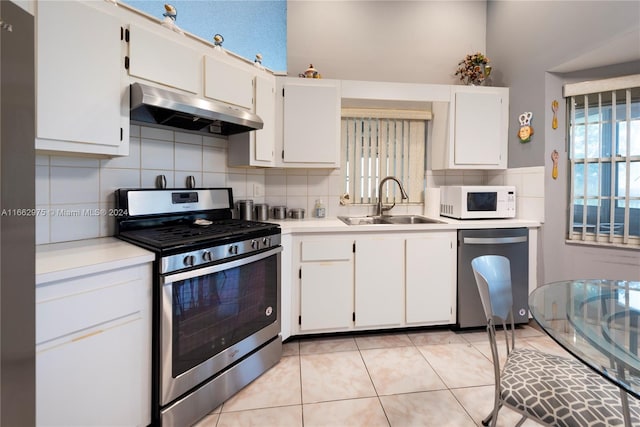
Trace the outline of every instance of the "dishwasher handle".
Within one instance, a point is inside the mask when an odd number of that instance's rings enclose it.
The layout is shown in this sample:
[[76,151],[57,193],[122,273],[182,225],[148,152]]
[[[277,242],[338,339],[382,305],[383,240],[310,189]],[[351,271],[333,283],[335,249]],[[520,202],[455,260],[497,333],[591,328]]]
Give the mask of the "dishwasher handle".
[[488,237],[484,238],[470,237],[463,237],[463,244],[476,245],[502,244],[507,244],[522,243],[527,242],[528,238],[527,236],[518,236],[514,237],[494,237],[496,238]]

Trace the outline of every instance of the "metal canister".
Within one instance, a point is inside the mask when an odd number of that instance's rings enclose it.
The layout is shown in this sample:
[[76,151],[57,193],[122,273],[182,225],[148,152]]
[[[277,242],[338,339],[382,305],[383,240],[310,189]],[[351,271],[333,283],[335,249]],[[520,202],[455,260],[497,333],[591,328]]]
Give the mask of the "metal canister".
[[287,215],[287,210],[286,206],[275,206],[270,209],[271,213],[271,217],[272,219],[281,220],[286,219]]
[[236,208],[238,215],[238,219],[250,220],[254,220],[254,211],[253,200],[238,200],[236,203]]
[[268,220],[269,212],[269,205],[267,204],[255,204],[254,211],[254,216],[255,220],[260,221],[266,221]]
[[305,213],[305,209],[301,208],[294,208],[289,210],[289,217],[293,219],[304,219]]

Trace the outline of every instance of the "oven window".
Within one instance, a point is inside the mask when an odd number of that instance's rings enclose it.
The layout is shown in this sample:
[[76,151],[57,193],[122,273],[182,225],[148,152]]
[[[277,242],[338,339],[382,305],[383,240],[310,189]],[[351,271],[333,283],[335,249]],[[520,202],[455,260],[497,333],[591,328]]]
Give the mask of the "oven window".
[[173,283],[173,352],[172,375],[175,377],[235,344],[277,320],[277,294],[278,290],[277,255],[245,265],[202,276]]
[[471,192],[467,194],[467,211],[496,211],[497,207],[497,192]]

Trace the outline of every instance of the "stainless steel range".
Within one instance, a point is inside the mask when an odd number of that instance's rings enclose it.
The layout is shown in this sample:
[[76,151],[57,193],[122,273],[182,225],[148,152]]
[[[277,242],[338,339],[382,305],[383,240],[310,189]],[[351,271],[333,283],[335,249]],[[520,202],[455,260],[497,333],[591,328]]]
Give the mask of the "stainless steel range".
[[193,424],[279,361],[282,351],[280,332],[281,247],[279,226],[269,223],[232,219],[233,198],[231,188],[204,188],[200,189],[121,189],[116,191],[116,206],[124,215],[117,218],[116,234],[119,238],[155,252],[153,293],[152,370],[152,424],[165,426],[187,426]]

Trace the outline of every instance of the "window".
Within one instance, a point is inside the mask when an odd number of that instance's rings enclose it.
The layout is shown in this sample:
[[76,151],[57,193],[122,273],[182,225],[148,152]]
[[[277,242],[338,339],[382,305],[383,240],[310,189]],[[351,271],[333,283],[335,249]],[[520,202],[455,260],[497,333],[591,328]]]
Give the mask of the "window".
[[603,244],[640,246],[640,75],[564,86],[568,102],[570,181],[569,239]]
[[[426,119],[430,118],[430,113],[421,111],[400,114],[396,111],[343,110],[342,127],[342,156],[345,190],[353,204],[370,204],[377,203],[379,181],[388,176],[394,176],[402,182],[409,199],[404,202],[421,203],[424,186],[425,173]],[[402,201],[398,186],[390,182],[384,189],[383,203],[398,203]]]

